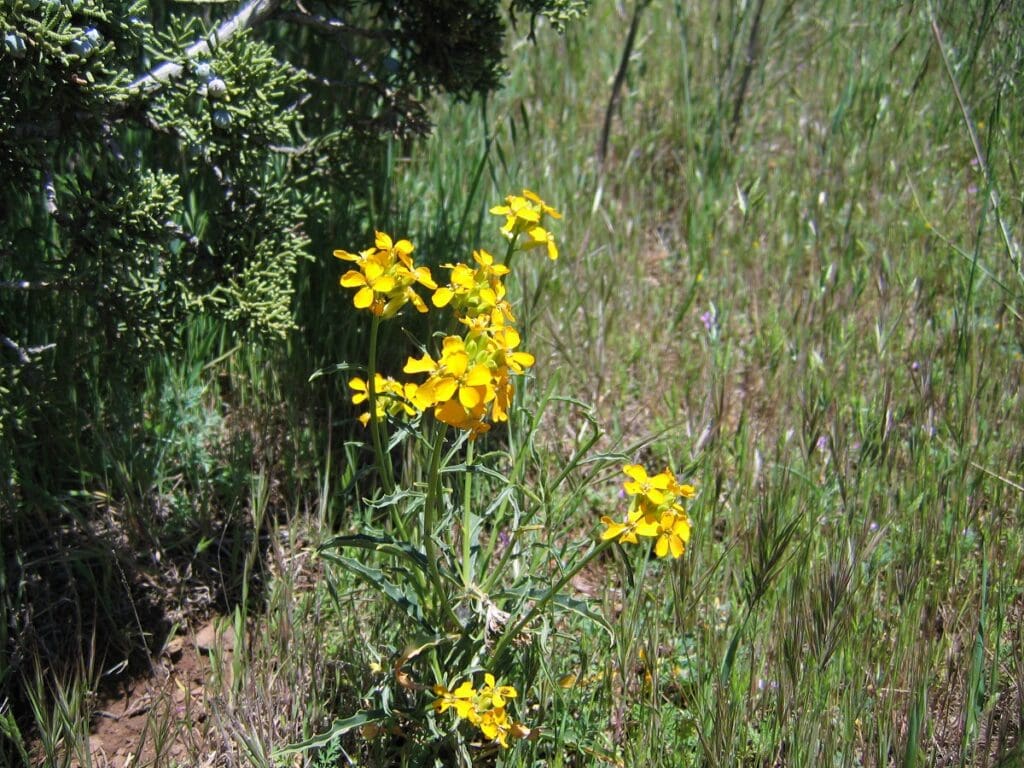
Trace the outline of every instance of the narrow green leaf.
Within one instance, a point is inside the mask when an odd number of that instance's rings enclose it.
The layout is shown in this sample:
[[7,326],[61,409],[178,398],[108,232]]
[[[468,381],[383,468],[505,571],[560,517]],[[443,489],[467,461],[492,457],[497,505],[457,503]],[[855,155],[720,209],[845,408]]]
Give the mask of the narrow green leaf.
[[351,535],[341,535],[333,537],[319,547],[321,552],[334,549],[342,549],[351,547],[403,557],[422,570],[426,571],[427,561],[423,552],[407,542],[397,540],[384,535],[360,533]]
[[367,368],[363,365],[346,363],[342,362],[334,365],[319,369],[309,376],[307,381],[311,382],[321,377],[334,374],[346,372],[356,372],[365,374]]
[[[604,617],[592,610],[587,602],[564,594],[557,594],[549,598],[549,603],[564,611],[575,613],[601,627],[613,638],[613,632],[611,626]],[[515,597],[521,599],[537,600],[541,599],[547,594],[545,590],[537,589],[518,588],[504,591],[498,597]]]
[[273,755],[275,760],[284,757],[309,750],[327,747],[337,737],[365,724],[382,721],[388,714],[383,710],[376,709],[374,710],[363,710],[347,718],[335,721],[327,731],[300,742],[288,745]]
[[340,566],[355,575],[361,578],[368,584],[378,590],[396,606],[428,632],[433,632],[423,619],[422,610],[416,595],[406,591],[389,581],[380,569],[366,565],[348,557],[330,552],[322,552],[321,556],[325,559]]

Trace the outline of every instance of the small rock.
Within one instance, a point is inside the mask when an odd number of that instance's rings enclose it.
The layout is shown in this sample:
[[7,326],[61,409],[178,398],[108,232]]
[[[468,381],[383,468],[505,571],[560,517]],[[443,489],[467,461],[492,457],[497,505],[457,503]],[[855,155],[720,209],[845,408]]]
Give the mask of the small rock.
[[222,632],[218,633],[215,621],[208,623],[197,632],[195,639],[195,646],[201,653],[209,654],[215,647],[221,652],[230,652],[234,650],[234,629],[228,625]]
[[184,645],[184,638],[180,636],[177,636],[167,642],[164,648],[164,654],[175,662],[179,660],[182,654]]

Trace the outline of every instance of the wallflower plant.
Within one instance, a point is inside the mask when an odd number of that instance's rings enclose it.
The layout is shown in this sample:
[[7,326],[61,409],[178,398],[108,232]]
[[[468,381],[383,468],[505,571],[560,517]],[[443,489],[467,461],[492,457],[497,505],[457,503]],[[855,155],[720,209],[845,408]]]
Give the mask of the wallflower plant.
[[[544,729],[518,722],[513,709],[523,698],[509,676],[533,678],[520,651],[539,640],[534,630],[542,615],[570,610],[610,630],[605,619],[568,593],[569,580],[610,547],[652,539],[657,557],[681,557],[692,532],[684,503],[696,493],[667,469],[653,476],[637,463],[624,465],[629,506],[622,519],[600,518],[606,529],[597,539],[562,547],[556,574],[550,574],[550,560],[536,552],[556,551],[546,521],[554,503],[552,495],[582,463],[607,463],[612,458],[588,456],[600,433],[589,413],[591,431],[552,481],[525,483],[525,461],[548,397],[531,412],[515,406],[515,393],[536,361],[524,348],[506,283],[514,254],[543,247],[552,260],[560,255],[550,225],[562,215],[530,190],[524,190],[490,211],[504,220],[498,232],[508,243],[502,261],[483,249],[473,250],[470,261],[443,264],[449,279],[441,286],[426,266],[415,264],[413,242],[377,231],[373,246],[360,252],[334,251],[337,257],[353,265],[339,279],[357,308],[370,316],[367,374],[350,378],[351,403],[362,410],[358,418],[369,434],[381,489],[367,505],[381,512],[382,525],[335,537],[321,548],[322,557],[377,589],[409,622],[408,644],[393,666],[393,684],[375,688],[379,706],[366,708],[315,739],[293,746],[289,752],[320,744],[358,727],[366,734],[400,731],[436,757],[444,743],[465,767],[474,763],[473,750],[509,748],[517,739],[545,737]],[[378,371],[378,340],[381,323],[397,318],[408,303],[419,312],[444,312],[449,330],[425,341],[397,373]],[[497,424],[503,425],[503,449],[475,455],[477,441]],[[396,477],[390,454],[403,439],[408,442],[402,478]],[[348,554],[354,549],[367,553],[363,560]],[[396,439],[387,433],[399,425]]]

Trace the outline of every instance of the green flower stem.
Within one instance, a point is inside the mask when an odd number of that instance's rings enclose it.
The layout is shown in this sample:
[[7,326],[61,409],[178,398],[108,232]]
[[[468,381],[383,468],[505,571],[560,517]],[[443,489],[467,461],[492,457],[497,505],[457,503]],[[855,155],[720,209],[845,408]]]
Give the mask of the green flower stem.
[[509,241],[503,264],[511,271],[512,258],[516,250],[516,248],[519,237],[517,232]]
[[467,444],[466,459],[466,470],[464,474],[462,531],[462,569],[463,583],[467,588],[473,581],[471,553],[472,483],[472,465],[474,457],[474,443],[471,439]]
[[457,627],[462,626],[452,608],[452,601],[446,593],[438,566],[438,556],[433,537],[437,519],[437,508],[441,494],[440,468],[442,455],[444,451],[444,440],[447,428],[444,424],[435,421],[436,434],[434,440],[428,478],[428,488],[424,506],[422,535],[427,563],[428,576],[435,592],[435,597],[446,616]]
[[375,382],[377,370],[377,351],[379,331],[381,320],[380,316],[374,314],[371,326],[368,366],[368,378],[367,387],[369,398],[370,428],[377,466],[381,474],[381,480],[385,493],[390,495],[394,492],[395,486],[392,466],[389,453],[386,449],[386,435],[384,425],[378,417]]
[[495,647],[492,656],[496,663],[500,663],[501,656],[510,641],[521,632],[537,614],[546,609],[550,602],[574,576],[612,544],[613,539],[599,541],[594,544],[589,552],[576,564],[564,573],[560,579],[537,601],[527,613],[511,630],[504,633]]
[[[381,317],[374,314],[371,326],[368,362],[368,379],[367,386],[370,418],[369,425],[374,452],[376,465],[380,474],[382,486],[386,495],[394,494],[395,488],[394,474],[390,454],[387,448],[387,436],[385,426],[377,416],[377,395],[375,385],[377,366],[377,350]],[[395,505],[391,505],[390,512],[392,522],[403,540],[409,539],[402,515]]]

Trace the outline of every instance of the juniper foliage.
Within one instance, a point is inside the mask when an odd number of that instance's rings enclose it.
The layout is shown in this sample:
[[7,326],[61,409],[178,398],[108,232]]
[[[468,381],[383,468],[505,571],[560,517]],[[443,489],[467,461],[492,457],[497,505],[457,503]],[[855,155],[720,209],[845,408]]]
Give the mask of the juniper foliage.
[[[436,91],[462,99],[499,87],[506,21],[497,0],[296,3],[285,0],[169,3],[143,0],[7,0],[0,9],[0,175],[0,339],[2,343],[0,431],[6,441],[34,436],[40,412],[69,399],[76,373],[92,370],[114,374],[120,384],[138,374],[151,354],[174,344],[183,318],[199,310],[231,321],[240,332],[283,338],[293,327],[294,277],[299,262],[313,257],[307,223],[344,199],[357,198],[376,144],[384,135],[417,136],[430,129],[423,102]],[[512,0],[511,14],[548,15],[557,25],[585,10],[581,0]]]

